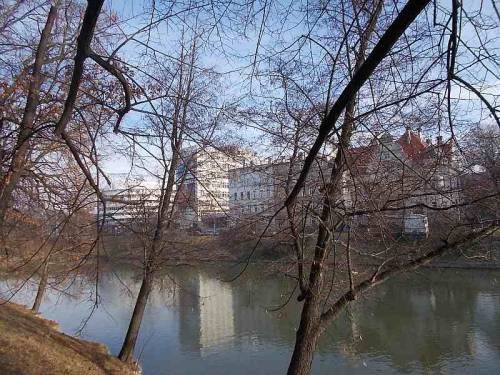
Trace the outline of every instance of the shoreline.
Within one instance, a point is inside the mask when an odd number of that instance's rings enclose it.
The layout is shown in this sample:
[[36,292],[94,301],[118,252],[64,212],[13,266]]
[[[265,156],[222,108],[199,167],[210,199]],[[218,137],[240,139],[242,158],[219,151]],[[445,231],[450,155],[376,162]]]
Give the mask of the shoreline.
[[[492,262],[475,262],[453,261],[438,261],[422,266],[422,269],[451,269],[474,270],[500,270],[500,262],[496,261]],[[162,268],[165,269],[175,267],[219,266],[223,265],[234,266],[244,266],[246,262],[242,261],[226,259],[215,259],[194,259],[170,260],[164,262]],[[256,259],[247,263],[250,265],[269,267],[269,271],[273,271],[273,266],[282,267],[294,267],[294,262],[289,259],[278,259],[274,260],[266,259]],[[105,267],[121,266],[141,269],[136,259],[103,259],[101,264]],[[0,266],[0,277],[4,277],[10,274],[9,269]],[[86,267],[93,269],[93,265],[95,264],[95,260],[91,260],[83,266],[82,271]],[[21,275],[27,274],[25,270],[19,270],[14,274]],[[370,267],[370,262],[364,264]],[[57,272],[57,266],[53,271]]]
[[458,262],[448,261],[442,261],[433,263],[423,266],[426,268],[431,268],[454,269],[462,269],[479,270],[483,269],[484,270],[500,270],[500,262],[494,262],[490,263],[486,262],[483,263],[471,262],[472,263],[456,261]]
[[49,320],[21,305],[0,299],[0,372],[4,375],[31,375],[42,374],[61,375],[65,374],[86,375],[140,375],[141,371],[138,365],[123,363],[109,353],[108,349],[104,344],[88,341],[65,334],[59,331],[57,322]]

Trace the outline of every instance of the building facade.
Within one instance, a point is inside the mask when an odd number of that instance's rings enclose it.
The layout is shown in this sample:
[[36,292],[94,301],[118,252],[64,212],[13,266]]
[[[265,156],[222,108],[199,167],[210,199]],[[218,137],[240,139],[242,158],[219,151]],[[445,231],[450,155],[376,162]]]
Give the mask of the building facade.
[[[288,219],[286,210],[280,210],[288,194],[298,178],[304,161],[301,155],[293,161],[281,159],[276,161],[268,160],[264,164],[250,165],[230,170],[230,209],[233,226],[240,224],[248,224],[253,223],[262,228],[268,225],[274,231],[282,229],[288,225]],[[296,218],[304,221],[301,226],[309,226],[316,223],[317,210],[322,205],[322,197],[321,188],[330,172],[332,159],[325,157],[312,167],[307,179],[295,206]]]
[[203,148],[197,147],[184,148],[181,153],[181,161],[176,174],[177,185],[179,190],[177,202],[181,226],[184,227],[216,232],[220,228],[228,225],[230,193],[229,189],[230,181],[229,171],[251,162],[253,156],[249,153],[235,147],[218,147],[208,146]]
[[102,194],[105,200],[105,206],[99,201],[95,213],[97,218],[101,220],[104,218],[107,225],[117,225],[137,221],[150,220],[156,213],[159,205],[160,187],[158,182],[139,177],[132,177],[128,174],[124,173],[122,174],[112,174],[108,176],[111,184],[102,188]]
[[279,191],[275,173],[276,165],[271,163],[265,163],[267,164],[243,166],[239,168],[235,168],[229,171],[229,191],[230,201],[229,201],[232,224],[243,218],[249,218],[259,216],[257,215],[266,217],[272,215],[276,204]]
[[[374,220],[373,216],[384,215],[395,229],[394,222],[399,222],[402,229],[405,225],[403,219],[417,215],[434,217],[439,213],[457,219],[460,214],[458,207],[461,197],[460,174],[460,164],[457,158],[452,140],[443,143],[442,137],[437,137],[435,142],[423,138],[420,133],[407,128],[404,134],[397,138],[385,132],[365,146],[350,149],[348,153],[348,166],[346,174],[349,196],[348,200],[351,212],[360,211],[372,212],[372,214],[355,216],[358,223],[367,225]],[[382,220],[379,216],[378,221]]]
[[[405,217],[414,219],[441,211],[451,215],[459,215],[460,211],[446,208],[459,205],[461,197],[460,170],[453,143],[438,137],[435,142],[423,139],[420,134],[408,128],[399,138],[387,133],[381,134],[365,146],[348,149],[341,188],[331,203],[340,216],[353,217],[348,225],[369,225],[370,220],[378,224],[385,219],[395,230],[405,231]],[[295,184],[303,166],[304,159],[299,155],[292,161],[283,159],[261,162],[252,154],[235,147],[187,147],[181,151],[181,162],[176,171],[176,189],[175,197],[176,225],[182,228],[191,228],[201,233],[216,234],[223,228],[250,225],[256,230],[268,226],[274,231],[288,228],[287,210],[280,210],[289,192]],[[150,215],[156,212],[160,193],[159,186],[143,180],[113,176],[112,186],[102,192],[107,200],[106,218],[119,222]],[[318,219],[332,167],[333,157],[329,155],[318,159],[313,165],[294,207],[294,214],[298,227],[316,229]]]

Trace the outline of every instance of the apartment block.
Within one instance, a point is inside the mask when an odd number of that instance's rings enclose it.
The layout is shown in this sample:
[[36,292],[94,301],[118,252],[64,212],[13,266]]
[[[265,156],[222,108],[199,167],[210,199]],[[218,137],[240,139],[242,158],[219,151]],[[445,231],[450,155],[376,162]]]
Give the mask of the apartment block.
[[184,148],[181,152],[181,162],[177,170],[176,177],[179,193],[177,205],[179,210],[180,226],[199,230],[216,232],[219,228],[227,226],[229,215],[229,207],[230,193],[229,188],[230,182],[229,171],[251,162],[254,157],[250,153],[233,146],[216,147],[212,146],[200,147]]
[[271,163],[257,165],[250,165],[232,169],[229,172],[229,178],[230,212],[233,223],[244,217],[250,217],[259,215],[268,216],[272,214],[277,202],[277,197],[279,193],[279,186],[275,173],[276,165]]
[[104,185],[101,190],[106,203],[105,208],[103,204],[99,203],[95,212],[97,218],[101,219],[105,217],[106,224],[111,225],[117,225],[136,220],[148,220],[156,214],[159,202],[160,192],[160,187],[159,182],[151,179],[142,178],[137,176],[133,177],[126,173],[120,174],[111,174],[107,177],[111,180],[111,185]]
[[[276,215],[297,179],[303,166],[303,158],[300,154],[293,162],[284,159],[274,160],[269,159],[264,163],[256,165],[250,165],[230,170],[230,199],[231,225],[249,225],[260,228],[269,224],[272,230],[279,230],[287,225],[286,211],[282,210]],[[296,206],[297,213],[296,217],[305,220],[305,226],[316,223],[316,212],[322,201],[322,194],[320,190],[324,183],[323,178],[329,175],[331,168],[331,158],[324,157],[314,165],[298,198]]]

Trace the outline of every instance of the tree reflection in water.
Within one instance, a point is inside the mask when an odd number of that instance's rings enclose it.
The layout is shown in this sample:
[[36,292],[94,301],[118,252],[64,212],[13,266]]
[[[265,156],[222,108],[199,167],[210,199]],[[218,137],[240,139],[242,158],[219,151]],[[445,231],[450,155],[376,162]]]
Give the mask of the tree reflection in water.
[[[500,365],[500,271],[424,270],[418,274],[398,278],[382,285],[354,303],[323,336],[313,368],[315,374],[329,374],[334,369],[339,373],[415,373],[428,372],[493,373]],[[293,289],[293,284],[286,278],[263,276],[256,266],[234,283],[220,281],[220,275],[215,269],[176,268],[157,279],[144,319],[144,331],[140,336],[136,352],[146,374],[225,373],[281,373],[285,371],[294,342],[299,306],[295,299],[277,312],[270,312],[271,308],[278,306],[287,298],[286,291]],[[100,285],[101,307],[95,311],[83,332],[84,337],[105,343],[114,354],[119,350],[133,304],[133,294],[139,285],[130,269],[121,269],[102,275]],[[91,302],[85,288],[91,289],[94,284],[83,279],[65,289],[66,295],[49,289],[41,307],[42,314],[59,322],[63,331],[73,334],[87,316]],[[17,300],[32,303],[37,288],[28,288],[16,296]],[[11,288],[16,282],[11,279],[7,283]],[[2,291],[8,286],[4,280]]]

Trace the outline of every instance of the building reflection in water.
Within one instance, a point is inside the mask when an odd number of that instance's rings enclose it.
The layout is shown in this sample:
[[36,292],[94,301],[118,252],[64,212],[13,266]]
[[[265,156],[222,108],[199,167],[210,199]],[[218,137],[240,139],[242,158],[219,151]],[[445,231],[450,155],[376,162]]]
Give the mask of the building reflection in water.
[[212,347],[231,342],[234,336],[234,322],[233,293],[231,284],[223,283],[216,279],[206,277],[202,274],[198,274],[199,288],[199,297],[200,325],[200,340],[201,354]]
[[[491,359],[497,357],[500,346],[498,325],[500,321],[493,312],[500,303],[500,299],[494,300],[491,296],[494,286],[488,284],[488,278],[464,278],[462,273],[456,274],[448,270],[445,277],[441,274],[427,272],[425,277],[395,280],[384,285],[375,293],[352,304],[344,316],[339,319],[331,330],[331,341],[350,359],[364,358],[368,355],[383,360],[389,360],[392,367],[402,372],[421,370],[439,373],[452,371],[454,366],[468,365],[473,359]],[[323,347],[329,347],[328,339],[323,339]],[[487,296],[486,300],[481,298],[483,293]]]
[[232,346],[235,330],[233,296],[232,284],[222,282],[201,272],[191,274],[188,281],[184,285],[179,294],[180,310],[180,332],[181,344],[185,350],[199,353],[202,357],[209,353],[211,349],[223,346]]
[[[500,361],[500,273],[496,271],[449,270],[445,271],[423,270],[417,275],[399,277],[376,288],[350,305],[323,336],[317,349],[313,370],[314,374],[349,373],[424,373],[497,374]],[[267,277],[257,270],[250,270],[234,283],[226,283],[218,280],[215,269],[175,268],[169,276],[157,281],[146,312],[138,347],[146,349],[140,359],[146,374],[203,373],[263,373],[281,373],[285,371],[294,342],[301,305],[293,298],[288,305],[276,312],[269,312],[270,308],[281,305],[288,297],[287,291],[293,289],[293,283],[287,278]],[[100,279],[100,295],[105,305],[94,313],[85,331],[87,339],[105,343],[114,354],[119,350],[130,319],[131,308],[140,284],[129,270],[122,273],[103,274]],[[64,295],[48,290],[42,311],[47,318],[58,321],[64,332],[73,334],[83,319],[87,318],[92,301],[87,294],[93,287],[93,281],[81,278],[65,291]],[[0,281],[0,293],[23,282],[23,278]],[[27,289],[15,300],[32,302],[35,289]],[[128,280],[133,293],[125,292],[121,280]]]

